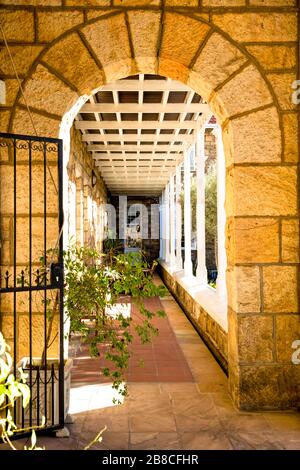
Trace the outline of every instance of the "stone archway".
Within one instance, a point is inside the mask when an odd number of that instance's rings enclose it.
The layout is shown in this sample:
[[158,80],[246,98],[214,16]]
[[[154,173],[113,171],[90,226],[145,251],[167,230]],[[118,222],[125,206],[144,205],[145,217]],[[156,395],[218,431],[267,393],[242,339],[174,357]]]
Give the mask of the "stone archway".
[[[229,382],[232,395],[238,407],[249,409],[290,407],[297,404],[297,390],[300,382],[297,366],[291,363],[291,343],[300,336],[298,316],[297,270],[295,250],[297,225],[297,169],[294,159],[284,160],[285,118],[281,112],[281,101],[287,99],[275,84],[273,89],[260,63],[238,42],[234,28],[218,18],[213,24],[205,14],[144,9],[124,10],[92,11],[86,21],[64,32],[45,47],[30,66],[23,83],[38,132],[44,135],[59,136],[62,117],[72,108],[76,115],[79,105],[93,92],[106,83],[138,73],[158,74],[187,83],[207,101],[222,124],[227,168],[227,195],[226,199],[227,227],[229,326]],[[20,92],[6,115],[9,131],[25,134],[33,132]]]

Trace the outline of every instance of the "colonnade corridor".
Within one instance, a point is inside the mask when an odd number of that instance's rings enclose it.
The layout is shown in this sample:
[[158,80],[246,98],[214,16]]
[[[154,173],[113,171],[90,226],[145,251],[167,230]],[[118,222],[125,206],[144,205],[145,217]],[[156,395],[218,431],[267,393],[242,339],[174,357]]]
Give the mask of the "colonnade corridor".
[[[140,346],[135,344],[127,376],[129,395],[121,405],[114,405],[111,400],[114,395],[111,384],[99,376],[99,359],[91,359],[82,347],[72,352],[74,362],[69,410],[74,419],[74,423],[66,425],[71,433],[69,438],[44,437],[39,435],[39,445],[44,446],[49,450],[80,450],[92,440],[102,428],[106,427],[102,442],[92,446],[94,450],[157,449],[184,450],[279,449],[300,449],[300,424],[297,412],[239,412],[234,406],[227,390],[227,377],[197,333],[173,297],[170,294],[163,298],[149,299],[149,308],[156,308],[160,303],[167,317],[156,320],[160,332],[150,345]],[[144,358],[144,367],[139,364],[139,357]],[[26,440],[20,440],[17,445],[22,447]],[[155,282],[161,282],[160,278],[155,273]]]

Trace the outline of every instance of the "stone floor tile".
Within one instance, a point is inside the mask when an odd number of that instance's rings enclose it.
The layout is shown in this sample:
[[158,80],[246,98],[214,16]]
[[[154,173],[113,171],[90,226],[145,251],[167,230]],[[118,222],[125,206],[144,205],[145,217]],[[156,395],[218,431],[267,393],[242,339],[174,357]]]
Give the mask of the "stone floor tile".
[[256,413],[243,413],[238,411],[226,416],[220,416],[220,420],[225,429],[230,433],[241,432],[245,430],[249,433],[257,434],[257,435],[265,433],[271,433],[272,431],[271,427],[266,419],[262,414]]
[[300,450],[300,440],[295,439],[291,439],[289,440],[282,440],[281,442],[283,446],[283,449],[288,450]]
[[177,433],[157,432],[150,432],[146,433],[130,433],[130,441],[129,448],[135,450],[161,450],[159,449],[168,450],[180,450],[180,444],[179,439]]
[[130,415],[134,414],[143,413],[147,414],[156,413],[158,414],[167,412],[172,414],[172,403],[168,394],[165,393],[160,395],[151,397],[146,400],[136,399],[131,399],[129,402],[129,413]]
[[129,400],[133,399],[142,401],[148,398],[151,398],[155,396],[155,397],[161,394],[161,388],[159,383],[127,383],[129,395],[128,398]]
[[232,446],[229,440],[225,434],[221,430],[217,429],[211,429],[207,430],[193,432],[185,432],[180,435],[180,438],[182,449],[191,450],[231,450]]
[[275,439],[273,433],[263,432],[250,432],[246,427],[245,429],[236,431],[227,431],[227,435],[232,445],[235,450],[282,450],[283,448],[282,444]]
[[[102,437],[102,442],[94,444],[91,448],[91,450],[128,450],[129,446],[129,433],[104,431]],[[82,439],[78,441],[78,449],[83,448],[88,444],[96,437],[95,433],[90,432],[86,432],[82,437]]]
[[169,412],[166,412],[158,414],[156,413],[148,414],[133,414],[129,416],[129,420],[130,432],[136,433],[143,432],[153,432],[154,429],[157,432],[176,432],[176,424],[174,416]]
[[299,441],[300,439],[300,412],[270,412],[268,413],[264,413],[265,418],[270,424],[272,428],[283,431],[289,431],[287,432],[294,431],[299,432]]
[[179,432],[200,432],[205,431],[209,432],[212,429],[217,429],[221,428],[220,422],[217,416],[211,416],[207,415],[205,416],[198,414],[199,415],[181,414],[175,414],[176,425]]
[[298,448],[296,447],[300,441],[300,433],[297,429],[296,431],[292,429],[280,428],[276,429],[272,428],[272,433],[276,442],[280,443],[281,447],[285,449],[291,449],[296,448],[294,449]]
[[177,382],[173,383],[167,382],[161,384],[161,388],[163,392],[167,392],[168,393],[172,396],[173,393],[182,393],[185,398],[190,395],[195,393],[197,394],[199,393],[195,383],[193,382]]
[[221,373],[217,374],[213,373],[200,374],[199,372],[194,372],[193,370],[193,374],[198,388],[201,393],[213,393],[226,392],[228,388],[227,378],[225,374]]
[[225,392],[215,393],[211,393],[211,396],[217,411],[218,415],[225,418],[233,414],[238,413],[238,409],[234,406],[233,402],[230,397],[228,392],[224,391]]
[[178,391],[173,391],[171,394],[172,404],[175,414],[194,414],[204,416],[208,415],[212,416],[217,414],[215,408],[214,403],[210,394],[201,394],[196,390],[187,395],[183,392]]
[[106,426],[108,432],[119,432],[124,433],[129,432],[129,419],[127,414],[113,415],[106,414],[102,413],[94,413],[96,414],[91,414],[88,420],[86,420],[82,428],[82,432],[91,431],[97,433]]

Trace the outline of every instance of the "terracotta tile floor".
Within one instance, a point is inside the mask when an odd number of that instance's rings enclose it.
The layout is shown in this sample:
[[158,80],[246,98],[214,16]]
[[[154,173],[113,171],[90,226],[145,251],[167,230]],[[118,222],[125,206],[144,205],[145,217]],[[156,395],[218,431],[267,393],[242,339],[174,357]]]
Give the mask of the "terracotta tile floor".
[[128,374],[129,396],[122,405],[112,405],[112,398],[114,393],[109,382],[103,381],[98,374],[99,361],[85,357],[86,351],[77,351],[74,369],[71,393],[70,410],[75,419],[74,424],[68,425],[71,437],[62,439],[47,437],[39,437],[39,443],[49,449],[82,449],[106,424],[107,430],[103,435],[103,441],[93,448],[110,450],[119,449],[199,449],[300,449],[300,413],[294,412],[253,413],[239,412],[233,405],[227,391],[227,378],[193,328],[174,299],[170,296],[160,300],[153,299],[148,306],[156,308],[161,303],[168,317],[157,321],[160,333],[153,344],[142,349],[135,345],[135,351],[145,359],[145,367],[141,369],[135,356],[131,361]]
[[[193,377],[184,355],[178,343],[169,321],[167,317],[161,318],[157,317],[152,320],[153,326],[157,327],[159,331],[159,335],[150,343],[142,345],[134,331],[132,332],[135,339],[131,347],[132,356],[129,362],[129,367],[126,376],[127,382],[189,382],[193,381]],[[74,387],[80,384],[87,383],[92,383],[97,384],[110,381],[105,379],[100,376],[100,369],[105,365],[105,361],[100,358],[91,359],[89,356],[88,347],[80,345],[78,349],[73,351],[72,383]],[[164,309],[159,298],[153,298],[145,300],[145,307],[152,312]],[[124,297],[121,302],[129,308],[134,322],[137,322],[138,311],[136,306],[131,303],[130,298]],[[110,363],[106,364],[111,367]]]

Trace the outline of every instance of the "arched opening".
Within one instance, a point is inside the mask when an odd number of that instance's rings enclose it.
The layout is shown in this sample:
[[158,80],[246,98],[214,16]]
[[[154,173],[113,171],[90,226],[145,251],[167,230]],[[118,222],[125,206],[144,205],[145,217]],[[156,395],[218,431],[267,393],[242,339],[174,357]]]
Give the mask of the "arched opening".
[[[109,201],[116,216],[108,229],[117,238],[125,253],[141,251],[150,264],[159,257],[162,277],[225,369],[229,366],[226,346],[228,330],[227,307],[225,233],[225,162],[220,128],[209,107],[198,94],[180,82],[149,74],[139,74],[108,84],[92,95],[76,116],[71,133],[74,144],[69,158],[69,149],[65,147],[66,220],[74,220],[77,213],[76,199],[94,198],[100,205],[96,211]],[[211,204],[205,194],[205,129],[216,132],[216,140],[209,151],[218,165],[215,171],[218,176],[218,198],[216,191],[212,196],[219,200]],[[206,225],[209,221],[212,231],[220,234],[217,252],[207,254],[217,260],[219,276],[213,288],[209,284],[211,276],[206,267]],[[90,174],[83,171],[78,143],[81,138],[90,158],[90,165],[94,165],[99,183],[105,186],[105,201],[93,191]],[[76,224],[65,225],[65,246],[72,239],[76,239]],[[67,113],[61,128],[61,136],[69,132],[70,121]],[[82,180],[75,197],[71,196],[78,177]],[[203,326],[203,322],[210,322],[214,324],[214,334]],[[90,215],[87,208],[81,214],[82,223]],[[103,227],[98,226],[102,234],[95,241],[104,239]],[[92,241],[85,237],[84,244]],[[185,302],[189,296],[191,303]]]

